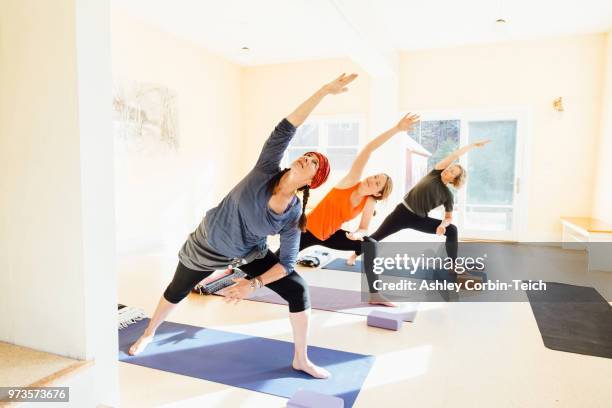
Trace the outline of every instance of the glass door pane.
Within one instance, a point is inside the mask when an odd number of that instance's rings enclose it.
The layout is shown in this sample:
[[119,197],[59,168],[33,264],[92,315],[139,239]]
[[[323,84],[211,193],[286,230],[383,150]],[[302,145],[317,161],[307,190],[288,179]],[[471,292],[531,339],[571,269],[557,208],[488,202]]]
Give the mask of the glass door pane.
[[513,233],[513,228],[515,215],[515,175],[517,123],[515,120],[502,120],[498,121],[468,121],[468,143],[473,143],[480,140],[488,139],[492,141],[483,148],[475,148],[469,152],[466,159],[468,176],[463,223],[464,228],[475,233],[486,231],[492,231]]
[[406,153],[406,164],[405,191],[406,193],[425,175],[434,168],[435,164],[440,161],[448,155],[459,148],[460,138],[460,120],[423,120],[408,133],[411,139],[407,140]]
[[302,146],[317,146],[319,143],[319,128],[317,124],[307,123],[299,127],[298,128],[295,135],[291,141],[289,145],[293,147]]
[[328,123],[327,127],[328,133],[328,146],[359,146],[359,122],[337,122]]
[[359,139],[359,123],[350,121],[335,121],[327,124],[327,139],[328,147],[326,151],[329,159],[331,168],[335,171],[344,173],[349,170],[358,153]]
[[335,171],[340,172],[345,172],[350,170],[352,164],[356,157],[358,152],[358,148],[347,148],[329,147],[326,152],[328,157],[331,168]]

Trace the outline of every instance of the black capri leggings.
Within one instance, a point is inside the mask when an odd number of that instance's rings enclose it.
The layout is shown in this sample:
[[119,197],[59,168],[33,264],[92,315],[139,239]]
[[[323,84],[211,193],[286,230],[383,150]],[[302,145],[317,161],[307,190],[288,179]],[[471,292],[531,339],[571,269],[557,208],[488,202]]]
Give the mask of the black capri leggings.
[[[301,235],[299,249],[300,251],[311,246],[318,245],[337,250],[350,251],[361,251],[362,245],[362,241],[348,239],[346,235],[348,233],[346,230],[340,229],[325,240],[321,240],[315,236],[310,231],[302,232]],[[374,293],[378,292],[373,288],[374,281],[378,279],[374,273],[372,267],[365,267],[364,269],[368,283],[370,293]],[[371,241],[371,237],[364,237],[364,241]]]
[[[274,282],[270,283],[266,286],[278,294],[288,302],[290,312],[293,313],[301,312],[310,308],[310,300],[306,282],[297,272],[293,271],[286,276]],[[203,279],[212,274],[214,270],[204,271],[198,271],[187,268],[179,261],[176,271],[172,280],[166,289],[163,295],[168,302],[176,304],[186,297],[194,286]],[[247,279],[253,278],[262,274],[278,263],[278,257],[269,250],[263,258],[255,260],[245,265],[240,266],[240,269],[247,274]]]
[[[435,234],[437,228],[440,224],[441,220],[429,217],[420,217],[409,210],[401,203],[396,206],[393,212],[388,215],[380,226],[370,237],[378,241],[382,240],[387,237],[401,230],[410,228],[425,233]],[[445,235],[446,237],[446,250],[447,254],[453,261],[457,258],[458,248],[458,231],[455,225],[451,224],[446,227]],[[357,251],[355,251],[358,255],[362,253],[361,248]]]

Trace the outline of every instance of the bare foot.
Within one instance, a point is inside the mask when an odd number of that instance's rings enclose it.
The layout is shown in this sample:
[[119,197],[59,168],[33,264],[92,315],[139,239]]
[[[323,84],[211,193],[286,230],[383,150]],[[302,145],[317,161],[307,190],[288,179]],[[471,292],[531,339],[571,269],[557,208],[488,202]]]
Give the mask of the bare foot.
[[153,339],[155,335],[146,336],[143,334],[130,348],[128,352],[129,354],[133,356],[138,354],[142,352]]
[[396,303],[390,301],[383,296],[379,294],[372,294],[371,293],[370,298],[368,303],[372,305],[380,305],[388,307],[397,307]]
[[292,365],[293,369],[307,373],[315,378],[324,379],[331,377],[331,373],[325,369],[317,366],[313,364],[309,359],[304,362],[299,362],[294,358]]
[[350,266],[354,266],[356,262],[357,257],[358,256],[354,253],[350,255],[346,262],[346,264]]

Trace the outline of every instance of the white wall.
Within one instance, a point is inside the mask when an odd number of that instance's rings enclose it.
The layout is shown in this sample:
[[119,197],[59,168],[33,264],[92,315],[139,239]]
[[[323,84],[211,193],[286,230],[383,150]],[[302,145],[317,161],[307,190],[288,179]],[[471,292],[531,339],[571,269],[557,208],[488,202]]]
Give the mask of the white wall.
[[110,81],[108,2],[96,0],[59,0],[51,3],[34,0],[4,0],[0,6],[0,161],[2,165],[0,176],[2,227],[0,231],[0,340],[73,358],[97,360],[95,401],[113,404],[118,400],[117,364],[116,296],[112,182],[112,141],[107,138],[110,114],[108,88]]
[[127,15],[116,8],[112,14],[112,69],[114,78],[159,84],[177,93],[179,151],[151,154],[122,151],[122,144],[117,145],[116,170],[117,243],[120,253],[134,252],[161,251],[176,254],[187,236],[198,224],[206,210],[214,206],[241,177],[241,86],[242,80],[240,67],[189,42],[173,36]]
[[2,208],[5,224],[1,231],[1,246],[6,252],[2,258],[2,300],[8,304],[10,312],[0,314],[0,340],[79,358],[85,356],[84,301],[83,297],[84,279],[83,267],[77,73],[74,0],[64,0],[58,5],[28,1],[3,1],[0,16],[0,79],[0,124],[2,164]]
[[[560,215],[589,216],[592,208],[593,170],[599,133],[604,35],[594,34],[549,39],[403,53],[401,60],[400,89],[400,105],[403,110],[414,109],[418,110],[473,109],[495,107],[521,107],[527,109],[531,118],[527,143],[531,151],[530,172],[525,183],[529,200],[529,209],[527,231],[520,240],[560,241]],[[558,95],[564,98],[566,112],[560,113],[552,109],[552,102]]]
[[594,217],[612,223],[612,110],[612,31],[606,34],[605,49],[604,54],[605,61],[602,67],[603,72],[602,95],[601,101],[602,105],[601,113],[600,130],[597,149],[597,159],[595,163],[595,172],[594,176],[595,180],[593,188],[593,208],[592,212]]

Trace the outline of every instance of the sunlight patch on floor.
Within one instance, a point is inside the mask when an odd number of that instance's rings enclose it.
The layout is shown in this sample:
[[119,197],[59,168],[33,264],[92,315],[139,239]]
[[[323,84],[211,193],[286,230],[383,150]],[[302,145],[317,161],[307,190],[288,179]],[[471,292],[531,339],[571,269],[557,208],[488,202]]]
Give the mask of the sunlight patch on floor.
[[432,345],[426,345],[383,354],[376,357],[376,361],[364,385],[365,389],[372,388],[387,384],[404,381],[423,375],[428,371],[432,352]]

